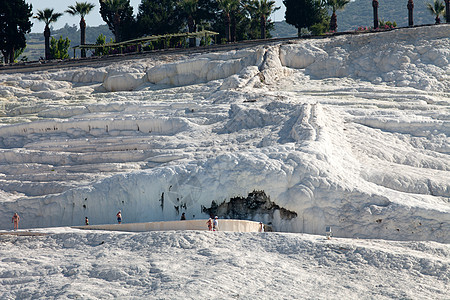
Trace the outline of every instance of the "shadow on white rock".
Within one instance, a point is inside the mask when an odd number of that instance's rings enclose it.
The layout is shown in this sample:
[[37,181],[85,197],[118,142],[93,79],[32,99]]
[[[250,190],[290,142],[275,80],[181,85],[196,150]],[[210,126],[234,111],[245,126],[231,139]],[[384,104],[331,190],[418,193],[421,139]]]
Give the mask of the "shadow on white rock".
[[143,74],[137,73],[125,73],[127,74],[122,74],[110,76],[106,77],[103,83],[103,87],[109,92],[126,91],[131,91],[133,90],[145,82],[145,78],[144,78]]
[[233,75],[238,74],[246,68],[252,66],[259,66],[262,62],[264,53],[264,49],[260,47],[255,50],[230,51],[236,55],[230,57],[230,53],[222,53],[208,54],[195,59],[160,65],[154,67],[147,71],[148,82],[156,84],[162,84],[176,86],[181,86],[195,84],[219,79],[223,79]]

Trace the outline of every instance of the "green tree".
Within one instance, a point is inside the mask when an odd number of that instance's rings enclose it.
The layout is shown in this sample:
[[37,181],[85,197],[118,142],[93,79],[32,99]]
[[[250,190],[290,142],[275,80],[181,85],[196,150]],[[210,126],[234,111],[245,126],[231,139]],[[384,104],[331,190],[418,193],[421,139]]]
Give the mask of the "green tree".
[[226,36],[227,42],[231,42],[233,40],[231,34],[232,19],[238,10],[240,5],[240,1],[238,0],[217,0],[218,4],[218,7],[225,20],[226,26]]
[[[107,55],[109,51],[110,50],[106,47],[101,47],[103,48],[96,48],[94,52],[94,56],[100,56]],[[100,34],[97,39],[95,44],[98,45],[102,45],[106,44],[106,36],[102,34]]]
[[194,18],[195,18],[196,24],[198,25],[202,23],[211,23],[217,18],[218,6],[217,0],[198,0],[197,9],[197,11]]
[[[181,9],[183,13],[184,18],[187,20],[188,29],[189,33],[191,33],[196,32],[197,26],[195,18],[195,14],[197,13],[198,5],[198,0],[181,0],[179,4]],[[194,38],[190,38],[189,41],[189,46],[191,47],[195,47],[196,43],[196,39]]]
[[139,33],[142,35],[161,35],[171,33],[178,33],[183,26],[182,11],[178,4],[178,0],[142,0],[142,1],[138,8],[137,21],[139,29]]
[[427,8],[433,16],[437,16],[435,18],[435,24],[440,24],[440,17],[442,14],[443,16],[445,11],[445,7],[444,3],[439,0],[434,0],[433,4],[429,3],[427,3]]
[[329,30],[330,18],[329,16],[325,15],[323,15],[323,17],[321,21],[317,23],[316,23],[310,27],[311,33],[314,35],[321,35],[328,31]]
[[290,24],[296,27],[298,31],[299,36],[302,28],[309,28],[315,24],[321,23],[327,13],[325,8],[321,4],[320,0],[283,0],[283,4],[285,5],[286,9],[285,15],[286,23]]
[[0,10],[0,50],[4,58],[4,63],[13,63],[15,59],[15,53],[18,53],[26,47],[26,39],[25,34],[30,32],[32,25],[30,19],[32,16],[32,5],[28,5],[24,0],[10,0],[6,1],[1,1]]
[[252,23],[246,6],[246,2],[238,0],[234,1],[232,0],[231,3],[221,3],[217,0],[215,0],[217,6],[215,18],[210,23],[213,31],[219,32],[219,36],[216,38],[223,42],[233,42],[241,40],[245,40],[251,38],[257,38],[258,36],[254,31],[255,26]]
[[58,41],[53,37],[51,37],[50,48],[50,53],[52,58],[57,59],[65,59],[69,58],[69,55],[68,50],[70,46],[70,42],[69,38],[63,39],[61,35]]
[[[224,30],[218,30],[217,23],[217,17],[219,13],[218,5],[217,0],[197,0],[197,7],[195,12],[193,15],[196,30],[211,30],[219,32],[224,32]],[[184,21],[187,23],[186,14],[182,13],[184,17]]]
[[[80,31],[81,33],[80,44],[83,45],[86,43],[86,23],[84,18],[95,6],[96,5],[86,2],[76,2],[76,4],[74,5],[69,6],[66,12],[73,16],[79,15],[81,17],[80,24]],[[81,57],[86,57],[86,53],[85,49],[81,49]]]
[[280,7],[275,7],[275,1],[271,0],[250,0],[246,7],[250,14],[252,20],[257,20],[259,24],[260,38],[264,40],[267,36],[268,19],[272,13],[280,9]]
[[336,32],[337,30],[337,20],[336,11],[339,10],[343,9],[350,1],[351,0],[323,0],[324,2],[323,4],[326,6],[330,7],[332,9],[332,13],[330,23],[330,30]]
[[[14,51],[14,62],[16,62],[16,59],[24,52],[25,48],[21,48]],[[27,56],[23,56],[21,59],[21,61],[28,61],[28,57]]]
[[45,22],[44,36],[45,38],[45,59],[47,60],[51,59],[50,48],[50,29],[49,24],[50,24],[57,21],[63,14],[61,13],[54,13],[54,11],[55,10],[46,8],[46,9],[42,10],[38,10],[37,14],[33,17],[37,19],[37,20]]
[[120,42],[125,40],[136,36],[134,25],[135,21],[133,15],[133,8],[130,4],[130,0],[99,0],[100,6],[100,13],[103,19],[107,24],[112,33],[114,34],[116,42]]

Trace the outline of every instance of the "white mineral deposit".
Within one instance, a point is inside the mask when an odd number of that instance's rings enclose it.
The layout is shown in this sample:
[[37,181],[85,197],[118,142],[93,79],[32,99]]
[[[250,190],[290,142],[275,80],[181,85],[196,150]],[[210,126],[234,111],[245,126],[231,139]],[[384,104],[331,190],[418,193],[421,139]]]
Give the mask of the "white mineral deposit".
[[[164,54],[106,64],[97,61],[88,67],[69,67],[30,72],[0,74],[0,295],[2,299],[361,299],[450,299],[450,24],[435,26],[407,28],[386,32],[281,42],[234,51],[199,54]],[[123,223],[178,221],[183,211],[188,219],[206,221],[216,206],[222,218],[241,218],[267,224],[274,232],[237,232],[189,230],[143,232],[89,231],[76,229],[88,216],[90,224],[117,224],[116,213],[121,210]],[[11,218],[15,211],[20,215],[19,231],[13,232]],[[326,227],[332,229],[332,238],[326,239]]]

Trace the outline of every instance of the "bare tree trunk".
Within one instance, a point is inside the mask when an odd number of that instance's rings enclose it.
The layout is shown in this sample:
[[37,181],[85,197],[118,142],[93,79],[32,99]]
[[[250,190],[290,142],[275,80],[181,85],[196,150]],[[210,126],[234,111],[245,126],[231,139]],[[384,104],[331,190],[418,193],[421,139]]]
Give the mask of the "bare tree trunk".
[[231,20],[231,40],[234,42],[236,42],[237,39],[236,34],[237,29],[236,18],[234,14],[233,15],[233,16]]
[[266,19],[264,15],[262,15],[260,19],[260,27],[261,35],[261,39],[266,39]]
[[[81,18],[80,25],[81,36],[80,43],[81,45],[85,45],[86,37],[86,23],[84,19],[85,18]],[[81,51],[81,57],[86,57],[86,50],[82,48]]]
[[10,54],[9,50],[6,50],[6,49],[2,51],[3,58],[3,62],[4,64],[8,64],[9,62]]
[[117,12],[114,16],[114,29],[115,41],[116,43],[121,42],[120,27],[120,17],[118,13]]
[[12,63],[10,64],[14,63],[14,55],[15,51],[14,48],[12,48],[10,54],[9,52],[10,57],[9,59],[9,63]]
[[372,1],[373,11],[373,18],[374,29],[377,29],[379,27],[378,14],[378,9],[379,5],[378,0],[374,0]]
[[413,0],[408,0],[407,9],[408,7],[408,26],[413,26],[414,24],[413,17],[413,13],[414,5]]
[[335,11],[333,11],[330,21],[330,31],[335,32],[337,32],[337,17]]
[[[193,20],[192,16],[189,16],[188,21],[189,34],[190,33],[192,33],[196,31],[196,28],[194,18]],[[195,47],[196,45],[196,39],[195,37],[191,37],[190,39],[189,37],[189,47]]]
[[231,42],[231,19],[229,14],[226,15],[227,29],[227,41],[228,43]]
[[46,60],[50,60],[51,59],[50,50],[50,30],[47,24],[45,27],[44,33],[45,41],[45,58]]
[[438,14],[435,19],[435,24],[440,24],[440,19]]
[[445,0],[446,10],[446,23],[450,23],[450,0]]

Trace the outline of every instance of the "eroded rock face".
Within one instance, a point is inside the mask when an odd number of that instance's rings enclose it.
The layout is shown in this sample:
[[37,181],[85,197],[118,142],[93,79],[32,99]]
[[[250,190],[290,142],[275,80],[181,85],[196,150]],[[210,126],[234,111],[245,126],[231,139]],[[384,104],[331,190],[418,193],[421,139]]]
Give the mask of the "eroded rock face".
[[231,198],[228,202],[224,202],[219,205],[213,200],[210,208],[203,207],[202,209],[204,213],[209,213],[210,215],[219,216],[220,218],[233,219],[243,219],[248,220],[263,221],[270,225],[271,224],[275,213],[280,218],[286,220],[290,220],[297,217],[297,213],[283,208],[271,201],[269,196],[266,195],[264,191],[252,191],[246,198],[238,197]]
[[147,71],[147,79],[149,83],[177,86],[181,86],[188,85],[226,78],[233,75],[238,74],[247,67],[261,65],[265,51],[261,46],[255,50],[249,50],[231,51],[227,53],[211,53],[198,58],[155,66]]
[[117,75],[109,76],[104,80],[103,85],[106,90],[110,92],[123,91],[129,91],[133,90],[137,87],[144,82],[142,77],[144,75],[137,73],[138,74],[133,73],[129,74],[127,73],[125,74],[121,74]]

